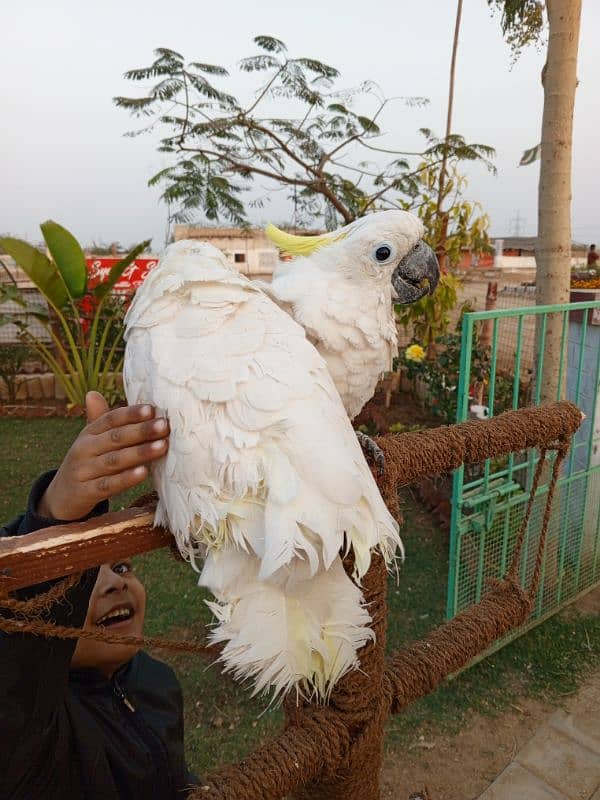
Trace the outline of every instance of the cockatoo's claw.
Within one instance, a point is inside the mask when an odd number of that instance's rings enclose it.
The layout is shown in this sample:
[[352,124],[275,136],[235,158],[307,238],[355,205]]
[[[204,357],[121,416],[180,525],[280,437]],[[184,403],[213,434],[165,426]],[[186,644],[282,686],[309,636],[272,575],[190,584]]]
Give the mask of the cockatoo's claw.
[[380,475],[383,475],[385,471],[385,456],[383,451],[371,437],[361,431],[355,431],[359,443],[363,451],[367,457],[373,460],[378,469]]

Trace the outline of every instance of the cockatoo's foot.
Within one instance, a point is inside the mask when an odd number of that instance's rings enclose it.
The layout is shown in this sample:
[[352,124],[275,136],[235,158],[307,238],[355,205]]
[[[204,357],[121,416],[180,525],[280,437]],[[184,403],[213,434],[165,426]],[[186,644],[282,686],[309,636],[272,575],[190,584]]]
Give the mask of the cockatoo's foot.
[[383,452],[373,439],[363,432],[357,430],[355,432],[359,443],[365,455],[366,456],[374,461],[381,476],[385,471],[385,457]]

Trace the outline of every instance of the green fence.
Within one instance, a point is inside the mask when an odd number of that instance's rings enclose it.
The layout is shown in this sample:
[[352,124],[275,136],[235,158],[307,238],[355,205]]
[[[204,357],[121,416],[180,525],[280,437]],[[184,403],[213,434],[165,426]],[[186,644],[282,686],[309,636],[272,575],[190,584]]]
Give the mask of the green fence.
[[[540,402],[547,336],[550,326],[560,326],[560,377],[557,385],[564,387],[567,396],[588,415],[578,432],[560,476],[544,554],[543,572],[535,608],[528,624],[514,635],[520,634],[600,582],[600,301],[465,314],[463,323],[460,377],[458,389],[457,422],[465,421],[475,414],[481,416]],[[525,509],[539,452],[527,451],[470,468],[461,467],[454,473],[447,611],[448,619],[473,603],[479,601],[490,579],[502,577],[508,564]],[[550,472],[548,468],[537,492],[520,567],[521,581],[526,582],[532,573]],[[486,378],[474,385],[471,374],[481,374],[482,354]],[[491,343],[482,349],[482,335]]]

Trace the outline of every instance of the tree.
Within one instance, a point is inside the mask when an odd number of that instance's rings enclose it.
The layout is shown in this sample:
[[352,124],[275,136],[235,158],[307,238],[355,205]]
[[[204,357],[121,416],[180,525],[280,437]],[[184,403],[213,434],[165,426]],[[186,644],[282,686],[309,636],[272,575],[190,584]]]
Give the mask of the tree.
[[[418,194],[413,202],[413,208],[425,227],[425,239],[433,249],[443,243],[444,258],[450,267],[457,266],[465,249],[476,255],[490,250],[488,231],[490,221],[488,215],[483,212],[479,203],[469,201],[463,196],[467,186],[466,177],[460,173],[458,160],[452,158],[441,164],[433,164],[426,159],[420,166]],[[455,275],[447,271],[442,273],[438,287],[433,295],[425,297],[412,305],[396,305],[397,320],[406,330],[410,329],[417,342],[427,348],[428,359],[435,358],[437,350],[436,340],[447,334],[451,323],[450,311],[456,307],[461,283]],[[440,173],[444,171],[443,193],[440,199]],[[438,210],[444,202],[446,209],[441,215]]]
[[[446,159],[443,164],[436,163],[434,159],[427,157],[419,164],[419,174],[417,190],[413,198],[405,202],[405,209],[410,209],[421,219],[425,230],[425,239],[433,249],[443,241],[444,257],[449,267],[456,267],[460,262],[463,252],[467,250],[476,255],[491,251],[488,232],[490,221],[489,216],[484,213],[480,203],[467,200],[465,194],[468,184],[466,176],[460,172],[460,162],[455,158]],[[444,175],[442,193],[440,197],[441,174],[443,170]],[[442,205],[446,207],[441,215],[439,210]]]
[[[540,41],[545,30],[544,10],[547,18],[548,28],[547,58],[542,73],[544,104],[541,135],[540,172],[538,195],[538,241],[536,249],[536,303],[541,305],[565,303],[569,301],[571,258],[571,183],[573,115],[577,80],[576,74],[581,8],[581,0],[502,0],[488,0],[488,4],[502,11],[502,26],[516,56],[525,45]],[[564,386],[559,386],[559,367],[562,343],[562,315],[549,315],[544,350],[544,366],[541,388],[541,402],[551,402],[564,393]]]
[[[241,196],[256,180],[267,181],[269,194],[274,188],[287,189],[300,221],[318,220],[327,227],[349,222],[373,209],[405,207],[402,202],[418,195],[419,162],[439,164],[450,155],[462,161],[483,161],[489,166],[494,149],[480,144],[469,144],[457,133],[441,141],[429,138],[423,151],[409,152],[382,144],[384,113],[392,101],[384,97],[374,82],[368,80],[353,90],[335,89],[338,70],[312,58],[290,58],[284,43],[266,35],[253,39],[260,52],[239,62],[239,70],[264,77],[252,100],[246,103],[216,85],[229,75],[223,67],[194,61],[186,64],[182,55],[170,49],[157,48],[155,61],[148,67],[129,70],[124,77],[134,81],[156,81],[145,97],[115,97],[115,103],[138,117],[150,117],[150,124],[135,135],[162,127],[159,151],[173,155],[174,163],[153,176],[149,183],[163,185],[162,199],[177,208],[176,217],[187,220],[202,210],[211,221],[223,217],[238,225],[247,223],[247,212]],[[394,98],[412,106],[425,103],[424,98]],[[273,106],[289,110],[288,116],[273,115]],[[262,205],[264,197],[248,205]]]
[[[439,221],[440,234],[435,249],[437,253],[441,271],[445,272],[446,262],[446,236],[448,220],[446,212],[441,211],[447,174],[446,170],[447,154],[445,152],[439,170],[438,193],[436,207],[436,216]],[[463,0],[458,0],[457,7],[450,67],[445,143],[448,142],[451,134],[455,79],[456,60],[458,48],[458,44],[462,13]]]

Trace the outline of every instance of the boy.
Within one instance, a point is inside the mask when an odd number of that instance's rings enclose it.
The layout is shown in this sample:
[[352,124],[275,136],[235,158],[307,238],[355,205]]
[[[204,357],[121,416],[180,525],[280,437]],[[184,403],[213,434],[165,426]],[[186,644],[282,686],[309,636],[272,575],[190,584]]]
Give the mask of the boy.
[[[185,767],[183,748],[183,720],[181,690],[172,669],[131,645],[118,645],[90,640],[60,640],[25,634],[0,634],[0,797],[4,800],[167,800],[186,797],[189,787],[196,782]],[[31,490],[27,511],[0,530],[0,536],[22,535],[59,522],[85,519],[108,511],[108,498],[140,483],[148,476],[147,464],[168,452],[168,420],[157,418],[152,406],[135,406],[110,410],[100,393],[89,392],[86,399],[87,424],[69,450],[58,470],[40,477]],[[142,635],[145,611],[145,591],[127,559],[87,571],[61,602],[55,603],[43,617],[55,623],[92,629],[107,628],[123,634]],[[19,599],[26,599],[49,589],[52,582],[17,592]]]

